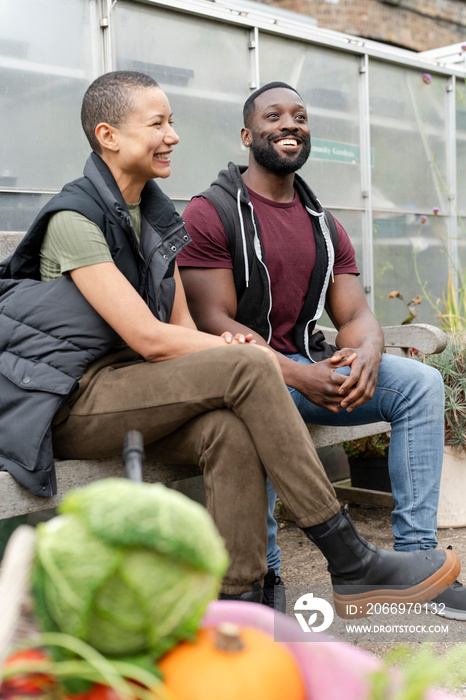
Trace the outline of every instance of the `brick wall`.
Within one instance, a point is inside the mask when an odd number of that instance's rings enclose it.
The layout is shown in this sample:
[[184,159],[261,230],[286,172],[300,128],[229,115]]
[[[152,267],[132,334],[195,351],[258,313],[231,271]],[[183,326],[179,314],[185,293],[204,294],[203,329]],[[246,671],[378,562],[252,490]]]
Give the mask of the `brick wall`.
[[275,6],[314,17],[321,27],[363,37],[417,51],[427,50],[466,41],[466,0],[259,0],[270,6]]

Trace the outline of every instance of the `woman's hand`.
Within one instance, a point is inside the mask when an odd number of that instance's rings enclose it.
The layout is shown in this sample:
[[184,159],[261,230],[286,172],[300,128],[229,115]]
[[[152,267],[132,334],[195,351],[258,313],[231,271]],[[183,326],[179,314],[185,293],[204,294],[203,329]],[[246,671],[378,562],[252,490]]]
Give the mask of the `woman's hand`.
[[234,336],[230,331],[225,331],[219,336],[224,339],[227,344],[256,344],[252,334],[245,335],[241,333],[236,333]]

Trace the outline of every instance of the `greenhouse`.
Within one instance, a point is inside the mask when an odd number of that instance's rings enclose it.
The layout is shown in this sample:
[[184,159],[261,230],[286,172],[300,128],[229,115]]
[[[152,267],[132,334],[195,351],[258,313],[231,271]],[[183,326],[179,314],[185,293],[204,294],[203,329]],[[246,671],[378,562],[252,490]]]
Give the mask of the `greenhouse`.
[[162,184],[181,213],[192,195],[204,189],[229,160],[244,164],[248,156],[239,139],[242,105],[250,91],[270,80],[288,81],[300,92],[308,107],[312,136],[312,154],[302,173],[326,208],[331,210],[347,230],[356,249],[361,279],[368,300],[382,324],[399,324],[407,314],[398,301],[386,300],[391,290],[398,290],[406,300],[423,295],[419,320],[434,322],[450,279],[459,287],[466,264],[466,104],[465,61],[461,45],[419,54],[319,28],[311,18],[246,1],[162,0],[0,0],[0,258],[6,257],[46,200],[66,182],[80,176],[89,150],[79,120],[81,99],[88,84],[99,74],[116,69],[140,70],[153,76],[169,96],[181,142],[175,149],[171,179]]

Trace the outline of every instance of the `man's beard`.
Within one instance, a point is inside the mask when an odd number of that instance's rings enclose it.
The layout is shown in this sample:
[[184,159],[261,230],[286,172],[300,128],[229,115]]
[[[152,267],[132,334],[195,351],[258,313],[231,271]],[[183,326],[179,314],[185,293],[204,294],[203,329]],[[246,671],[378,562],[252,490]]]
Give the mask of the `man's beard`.
[[[308,160],[311,149],[310,139],[300,137],[302,144],[302,148],[298,155],[294,157],[288,156],[281,156],[276,150],[273,143],[257,139],[252,141],[251,148],[255,161],[260,165],[269,171],[278,175],[285,175],[293,173],[300,169]],[[286,136],[281,138],[287,138]]]

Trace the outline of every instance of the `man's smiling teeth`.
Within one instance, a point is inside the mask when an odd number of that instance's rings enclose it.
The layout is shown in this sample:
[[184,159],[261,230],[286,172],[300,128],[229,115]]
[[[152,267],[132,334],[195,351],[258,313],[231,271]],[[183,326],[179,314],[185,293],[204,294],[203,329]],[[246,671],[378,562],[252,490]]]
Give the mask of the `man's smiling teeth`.
[[282,139],[276,142],[278,145],[293,146],[297,146],[297,140],[288,138],[289,139]]

